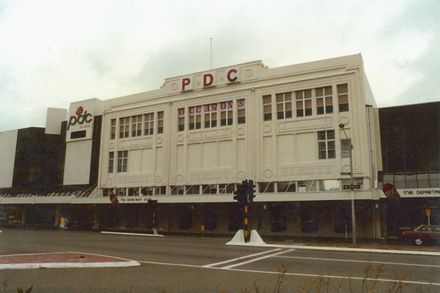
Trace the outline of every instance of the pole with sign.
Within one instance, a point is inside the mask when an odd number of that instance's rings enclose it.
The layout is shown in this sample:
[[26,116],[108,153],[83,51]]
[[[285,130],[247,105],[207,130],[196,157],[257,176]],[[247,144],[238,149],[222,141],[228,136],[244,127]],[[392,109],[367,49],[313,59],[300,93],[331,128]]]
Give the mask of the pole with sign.
[[[344,189],[349,189],[351,190],[350,193],[351,202],[352,222],[352,244],[356,244],[357,240],[356,229],[356,223],[355,204],[354,193],[354,189],[358,189],[358,185],[354,185],[353,170],[353,146],[350,138],[350,151],[349,155],[350,171],[350,185],[346,188],[345,187],[344,185]],[[349,138],[348,137],[345,131],[345,124],[341,123],[340,125],[339,123],[339,128],[343,131],[346,138],[347,139]]]

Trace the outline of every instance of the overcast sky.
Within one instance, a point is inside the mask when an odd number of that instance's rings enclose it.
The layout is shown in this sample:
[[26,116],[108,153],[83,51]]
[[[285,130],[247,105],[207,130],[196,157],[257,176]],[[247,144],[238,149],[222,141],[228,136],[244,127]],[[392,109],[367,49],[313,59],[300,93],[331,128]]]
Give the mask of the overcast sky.
[[199,1],[90,1],[40,0],[36,1],[0,0],[0,100],[2,107],[0,118],[0,131],[33,126],[44,126],[47,107],[68,108],[70,102],[90,98],[106,99],[160,88],[165,78],[209,69],[209,38],[213,36],[213,67],[221,67],[260,59],[270,68],[351,54],[362,53],[368,78],[378,106],[382,107],[440,100],[440,0],[400,1],[308,1],[304,0],[276,1],[241,1],[237,0]]

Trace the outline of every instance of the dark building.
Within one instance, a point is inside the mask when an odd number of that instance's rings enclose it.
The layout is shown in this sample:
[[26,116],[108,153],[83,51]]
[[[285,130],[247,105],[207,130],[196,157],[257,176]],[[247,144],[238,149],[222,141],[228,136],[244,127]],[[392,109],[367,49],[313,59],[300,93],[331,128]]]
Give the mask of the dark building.
[[387,235],[398,235],[400,230],[424,224],[440,224],[440,102],[429,103],[383,108],[379,109],[380,119],[381,142],[383,169],[381,178],[383,183],[392,183],[397,189],[401,197],[399,202],[386,202],[387,228]]

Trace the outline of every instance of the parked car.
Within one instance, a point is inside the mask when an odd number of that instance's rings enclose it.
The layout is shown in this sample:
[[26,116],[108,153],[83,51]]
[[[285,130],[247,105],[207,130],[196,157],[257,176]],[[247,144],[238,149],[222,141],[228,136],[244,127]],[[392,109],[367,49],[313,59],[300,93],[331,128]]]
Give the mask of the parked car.
[[436,241],[440,241],[440,225],[422,225],[410,231],[403,231],[402,234],[402,238],[405,239],[410,240],[414,242],[414,244],[419,246],[424,244],[427,243],[435,243]]

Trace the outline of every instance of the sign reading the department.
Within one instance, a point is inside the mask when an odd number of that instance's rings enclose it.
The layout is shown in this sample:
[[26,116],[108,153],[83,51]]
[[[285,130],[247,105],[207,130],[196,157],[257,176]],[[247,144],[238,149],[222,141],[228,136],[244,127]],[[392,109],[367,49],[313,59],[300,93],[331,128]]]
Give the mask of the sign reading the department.
[[399,190],[399,192],[402,196],[403,197],[440,197],[440,188],[429,188],[425,189],[422,188],[418,189],[403,189]]
[[[229,84],[239,82],[240,78],[239,72],[236,68],[231,68],[225,72],[224,76],[222,77],[213,73],[206,73],[202,75],[201,80],[201,88],[206,88],[213,87],[220,84],[220,80],[216,79],[221,79],[223,83]],[[185,77],[181,79],[181,92],[189,91],[194,89],[194,84],[195,76],[191,77]]]

